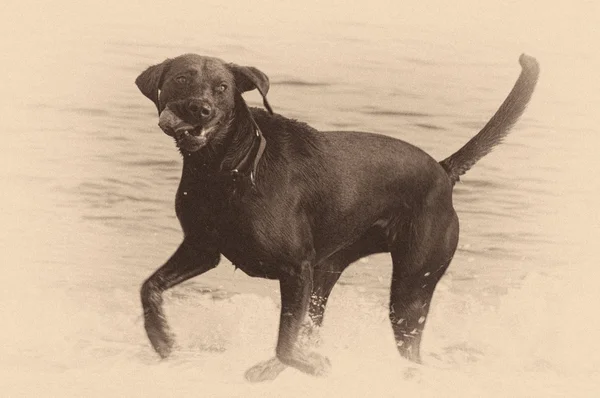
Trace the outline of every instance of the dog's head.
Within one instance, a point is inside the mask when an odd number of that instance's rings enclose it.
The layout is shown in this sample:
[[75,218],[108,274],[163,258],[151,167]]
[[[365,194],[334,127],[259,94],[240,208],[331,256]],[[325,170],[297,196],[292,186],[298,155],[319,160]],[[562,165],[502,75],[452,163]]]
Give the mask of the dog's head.
[[263,98],[264,106],[272,113],[266,98],[269,87],[269,78],[255,67],[246,67],[224,62],[220,59],[190,54],[186,54],[150,67],[136,79],[136,84],[142,93],[156,104],[159,115],[159,127],[168,135],[174,137],[179,147],[186,152],[194,152],[203,147],[220,133],[224,134],[233,119],[236,105],[241,99],[241,93],[257,88]]

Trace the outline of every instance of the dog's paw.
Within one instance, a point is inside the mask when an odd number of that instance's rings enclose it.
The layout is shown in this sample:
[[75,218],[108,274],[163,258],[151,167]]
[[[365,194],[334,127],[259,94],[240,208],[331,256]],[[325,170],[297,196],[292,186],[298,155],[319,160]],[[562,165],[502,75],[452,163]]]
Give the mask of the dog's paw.
[[331,371],[331,364],[328,358],[315,352],[306,352],[297,350],[292,353],[278,358],[282,361],[281,362],[300,371],[313,376],[325,376]]
[[330,360],[326,357],[320,354],[314,352],[306,353],[306,370],[303,369],[305,372],[315,376],[325,376],[330,373],[331,369],[331,364]]
[[162,330],[158,331],[154,330],[152,332],[148,330],[148,337],[154,349],[159,355],[163,359],[167,358],[171,354],[174,344],[174,336],[170,333],[166,331]]
[[404,370],[402,375],[405,380],[419,383],[423,381],[423,377],[422,370],[420,367],[416,366],[410,366],[405,369]]
[[161,359],[165,359],[170,356],[171,353],[174,345],[174,341],[172,339],[169,339],[165,340],[161,340],[153,343],[154,348],[161,358]]
[[275,357],[267,361],[262,362],[252,367],[245,373],[245,377],[247,381],[253,382],[257,382],[270,381],[275,379],[286,367],[279,359]]

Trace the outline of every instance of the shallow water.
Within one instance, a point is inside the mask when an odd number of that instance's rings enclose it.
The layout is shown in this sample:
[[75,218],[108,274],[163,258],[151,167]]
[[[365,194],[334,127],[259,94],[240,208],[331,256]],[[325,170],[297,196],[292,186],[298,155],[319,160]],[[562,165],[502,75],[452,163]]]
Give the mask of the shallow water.
[[[600,361],[597,276],[599,180],[596,175],[600,95],[596,75],[600,61],[594,43],[598,37],[594,5],[536,8],[534,1],[513,6],[406,2],[401,5],[379,0],[349,9],[342,2],[324,5],[256,2],[246,9],[216,1],[155,3],[152,7],[108,1],[101,6],[8,4],[1,27],[0,54],[6,75],[0,107],[4,141],[0,169],[2,217],[0,278],[6,282],[0,293],[1,316],[0,383],[7,396],[191,396],[229,397],[300,396],[398,396],[409,392],[423,396],[596,396]],[[363,259],[346,271],[332,295],[319,349],[334,362],[331,376],[319,380],[288,369],[273,383],[250,385],[242,378],[245,369],[272,355],[277,331],[278,287],[275,282],[249,278],[225,261],[218,268],[166,293],[165,306],[179,345],[171,360],[159,362],[144,336],[138,293],[141,282],[173,252],[182,237],[172,207],[182,162],[170,139],[158,129],[155,108],[132,83],[144,67],[185,52],[208,54],[264,70],[271,78],[270,102],[278,113],[307,122],[319,129],[349,129],[381,132],[414,143],[441,160],[460,147],[484,125],[505,97],[519,73],[518,56],[524,51],[537,57],[543,70],[532,104],[503,145],[476,165],[455,189],[454,202],[462,224],[459,250],[436,292],[423,344],[425,365],[416,371],[396,354],[386,308],[391,268],[386,254]],[[255,92],[245,96],[253,105],[261,104]]]

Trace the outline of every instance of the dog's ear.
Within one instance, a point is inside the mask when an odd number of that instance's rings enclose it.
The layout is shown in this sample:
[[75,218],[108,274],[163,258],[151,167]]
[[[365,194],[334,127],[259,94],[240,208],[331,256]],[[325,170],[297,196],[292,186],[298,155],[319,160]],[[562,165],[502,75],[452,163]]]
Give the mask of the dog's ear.
[[161,89],[164,75],[168,68],[171,60],[168,59],[160,64],[155,65],[148,68],[142,73],[139,75],[135,81],[136,85],[145,96],[154,102],[159,112],[160,112],[159,96],[159,90]]
[[252,90],[256,88],[263,98],[263,104],[270,114],[274,113],[266,97],[269,89],[269,80],[268,76],[256,68],[236,65],[236,64],[231,63],[227,65],[234,75],[236,86],[240,92],[244,92]]

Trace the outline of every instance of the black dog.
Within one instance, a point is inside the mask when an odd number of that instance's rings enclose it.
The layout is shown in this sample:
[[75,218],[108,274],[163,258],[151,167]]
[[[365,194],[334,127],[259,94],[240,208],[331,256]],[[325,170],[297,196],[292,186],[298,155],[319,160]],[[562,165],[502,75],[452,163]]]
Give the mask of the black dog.
[[[481,131],[456,153],[439,163],[420,149],[402,141],[385,136],[358,132],[320,132],[305,124],[273,113],[266,97],[269,87],[268,77],[255,68],[226,63],[219,59],[187,54],[148,68],[135,81],[141,92],[157,105],[160,128],[175,140],[183,156],[183,172],[176,198],[176,212],[184,233],[184,240],[172,257],[143,284],[141,294],[147,334],[154,348],[162,358],[168,356],[174,344],[162,310],[161,292],[216,267],[222,254],[248,275],[280,280],[281,310],[276,357],[250,369],[245,376],[252,381],[272,379],[288,365],[310,374],[321,375],[329,369],[329,361],[321,355],[301,349],[297,340],[307,312],[315,326],[320,326],[328,296],[343,270],[361,257],[380,252],[391,252],[393,266],[389,316],[400,355],[420,363],[420,342],[435,286],[447,268],[457,247],[459,224],[452,203],[453,186],[464,173],[503,139],[523,112],[536,85],[539,69],[536,60],[523,54],[520,59],[522,71],[513,89],[497,112]],[[268,111],[248,108],[240,93],[257,88]]]

